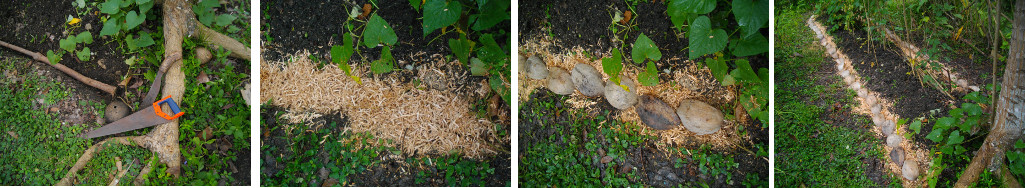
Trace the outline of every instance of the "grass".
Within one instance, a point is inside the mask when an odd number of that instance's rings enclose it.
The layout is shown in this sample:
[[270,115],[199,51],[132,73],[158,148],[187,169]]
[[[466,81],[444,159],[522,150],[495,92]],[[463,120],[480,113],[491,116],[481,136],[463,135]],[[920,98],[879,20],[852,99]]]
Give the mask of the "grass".
[[[614,160],[606,165],[613,166],[623,160],[626,156],[628,149],[637,147],[641,143],[647,140],[656,140],[651,136],[647,136],[639,133],[640,128],[635,125],[620,122],[614,119],[608,119],[609,111],[595,117],[590,117],[580,109],[573,110],[560,107],[556,103],[567,100],[567,96],[556,96],[539,99],[533,99],[519,106],[528,108],[526,113],[521,114],[521,121],[535,121],[527,124],[536,124],[542,126],[538,129],[554,129],[554,133],[531,145],[520,144],[525,147],[519,166],[521,186],[528,187],[550,186],[559,187],[586,186],[639,187],[644,186],[639,182],[632,182],[631,179],[637,179],[636,170],[626,174],[617,173],[615,168],[606,168],[603,176],[592,156],[598,156],[598,149],[604,149]],[[569,122],[561,122],[550,120],[543,116],[562,114],[569,116]],[[538,90],[535,92],[549,92]],[[524,137],[534,135],[520,135]],[[524,134],[534,134],[528,132]]]
[[[845,104],[843,109],[850,112],[853,101],[853,92],[835,84],[825,86],[816,84],[812,75],[826,58],[822,50],[815,47],[814,35],[804,24],[807,10],[799,9],[781,8],[776,11],[777,44],[788,44],[777,46],[775,54],[779,54],[776,58],[777,87],[776,94],[776,158],[776,184],[781,186],[844,187],[873,185],[881,187],[867,177],[866,165],[861,160],[885,160],[880,141],[872,136],[867,130],[857,129],[828,124],[819,118],[825,117],[828,105],[838,102]],[[845,92],[843,98],[832,98],[822,93]],[[854,117],[859,125],[868,124],[867,117]],[[892,173],[889,178],[899,181]],[[792,56],[796,53],[802,54],[804,57]],[[890,186],[900,186],[898,183]]]
[[[4,59],[0,61],[0,68],[1,72],[14,71],[18,75],[5,75],[0,78],[0,105],[0,125],[0,172],[0,185],[54,185],[76,161],[79,154],[93,143],[89,140],[76,137],[86,127],[82,125],[68,125],[62,124],[54,113],[46,113],[48,104],[67,99],[71,92],[67,90],[58,82],[46,81],[28,66],[29,59],[16,60]],[[43,98],[46,104],[35,104],[36,99]]]
[[[414,169],[414,184],[434,186],[485,186],[488,177],[494,175],[496,169],[487,162],[463,158],[459,153],[452,153],[441,156],[409,156],[394,147],[380,146],[392,144],[392,140],[376,138],[372,134],[364,133],[342,132],[340,126],[333,122],[319,129],[315,129],[306,124],[281,124],[274,126],[268,126],[267,120],[261,120],[262,130],[273,132],[279,131],[286,135],[271,135],[287,142],[281,148],[276,144],[267,142],[274,139],[264,140],[260,149],[264,156],[271,156],[272,161],[260,161],[267,171],[269,164],[280,164],[285,167],[273,173],[261,173],[262,186],[320,186],[327,180],[317,176],[321,168],[328,172],[327,178],[338,181],[332,186],[351,186],[361,182],[360,177],[366,182],[378,177],[367,173],[370,168],[385,167],[385,155],[403,156],[401,160],[408,169]],[[274,114],[275,122],[283,122],[279,114]],[[400,170],[396,168],[384,170]]]

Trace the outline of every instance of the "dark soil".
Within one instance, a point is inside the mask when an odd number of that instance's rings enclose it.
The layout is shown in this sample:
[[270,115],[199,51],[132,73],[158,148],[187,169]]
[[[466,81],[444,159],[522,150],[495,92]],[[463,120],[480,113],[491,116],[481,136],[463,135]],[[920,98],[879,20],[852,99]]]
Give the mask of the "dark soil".
[[[89,30],[93,35],[95,41],[91,44],[80,44],[78,48],[89,47],[94,54],[91,61],[85,62],[80,61],[71,53],[66,54],[60,63],[88,77],[110,85],[117,85],[121,78],[128,73],[128,65],[122,62],[127,58],[122,54],[118,44],[114,42],[108,43],[109,37],[98,37],[103,25],[98,16],[90,14],[80,17],[72,6],[73,0],[41,1],[26,0],[0,1],[0,40],[16,45],[31,51],[44,54],[49,50],[56,52],[60,50],[58,41],[72,35],[76,35],[87,30],[84,25],[89,24],[93,27]],[[83,20],[74,28],[68,27],[69,32],[65,32],[66,23],[68,15],[72,15]],[[7,56],[12,55],[27,56],[7,48],[0,48],[0,55]],[[157,22],[151,21],[146,21],[139,27],[148,28]],[[79,90],[86,92],[104,93],[97,89]],[[153,11],[161,11],[155,7]]]
[[[661,1],[656,3],[641,1],[635,7],[633,13],[635,28],[625,32],[626,41],[617,41],[610,27],[615,10],[624,11],[630,10],[629,5],[626,1],[606,0],[597,1],[579,0],[526,0],[519,3],[519,43],[524,45],[528,41],[538,40],[551,34],[559,43],[552,47],[551,52],[556,53],[562,53],[570,51],[573,47],[578,46],[591,53],[599,52],[603,53],[618,49],[623,53],[623,58],[631,58],[630,52],[637,36],[642,33],[649,37],[658,47],[663,54],[662,61],[656,63],[659,70],[668,69],[677,71],[675,63],[683,61],[664,61],[671,58],[688,59],[688,40],[682,32],[676,30],[666,13],[667,5]],[[754,69],[763,68],[768,68],[769,62],[767,55],[743,57],[750,61]],[[622,39],[624,35],[622,26],[614,26],[619,28],[618,36]],[[763,36],[769,36],[768,29],[762,29]]]
[[[714,153],[730,155],[739,166],[729,172],[733,182],[729,182],[725,176],[713,177],[700,173],[698,169],[698,163],[688,155],[681,156],[669,151],[659,150],[655,144],[656,140],[647,140],[635,147],[630,147],[624,160],[616,159],[620,165],[612,166],[599,163],[590,167],[602,172],[604,177],[609,174],[604,174],[606,168],[620,169],[624,167],[636,167],[638,179],[631,179],[631,181],[641,182],[648,186],[659,187],[673,187],[683,184],[698,182],[704,182],[713,187],[726,187],[739,186],[748,174],[755,173],[763,180],[768,180],[768,161],[755,155],[739,149],[731,151],[710,151]],[[519,158],[525,157],[526,149],[547,141],[545,139],[561,132],[572,132],[567,129],[574,121],[572,116],[558,114],[568,114],[567,105],[563,97],[543,88],[539,88],[531,93],[530,100],[523,103],[519,113],[521,121],[519,127],[520,135]],[[594,117],[598,116],[611,117],[617,116],[620,112],[602,98],[590,99],[593,100],[601,100],[590,106],[584,107],[588,117]],[[768,129],[763,129],[756,125],[746,125],[756,144],[768,144]],[[531,113],[532,109],[543,108],[538,101],[551,101],[559,111],[535,114]],[[674,167],[678,158],[687,161],[679,168]],[[555,126],[538,124],[538,122],[556,122]],[[749,142],[740,147],[754,148]],[[552,127],[560,127],[567,130],[560,131]],[[603,143],[600,147],[605,147],[609,144],[616,143]],[[687,148],[696,151],[699,148]],[[583,153],[589,151],[578,151]],[[586,136],[579,136],[586,139]]]

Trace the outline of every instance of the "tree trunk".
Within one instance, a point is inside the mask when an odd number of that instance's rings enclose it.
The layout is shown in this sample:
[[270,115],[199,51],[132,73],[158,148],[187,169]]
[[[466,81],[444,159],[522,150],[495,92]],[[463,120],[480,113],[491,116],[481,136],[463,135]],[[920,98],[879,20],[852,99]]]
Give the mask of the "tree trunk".
[[1023,134],[1023,121],[1025,117],[1025,66],[1022,66],[1022,62],[1025,58],[1025,0],[1018,0],[1015,4],[1012,36],[1009,42],[1010,48],[1000,93],[995,108],[995,121],[989,134],[975,156],[958,181],[955,187],[968,187],[975,183],[982,171],[987,169],[993,172],[999,172],[1000,168],[1004,163],[1004,154],[1009,146]]

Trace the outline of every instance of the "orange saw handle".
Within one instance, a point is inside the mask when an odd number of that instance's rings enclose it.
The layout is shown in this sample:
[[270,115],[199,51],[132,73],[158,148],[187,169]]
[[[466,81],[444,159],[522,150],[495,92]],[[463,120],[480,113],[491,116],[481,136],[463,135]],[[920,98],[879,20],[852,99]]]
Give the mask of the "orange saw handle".
[[[185,113],[180,110],[180,109],[176,102],[172,99],[170,95],[169,95],[164,98],[158,101],[153,103],[153,107],[156,114],[161,117],[168,120],[172,120],[181,116]],[[163,112],[161,107],[159,106],[162,104],[166,104],[170,107],[171,111],[171,112],[175,114],[173,116]]]

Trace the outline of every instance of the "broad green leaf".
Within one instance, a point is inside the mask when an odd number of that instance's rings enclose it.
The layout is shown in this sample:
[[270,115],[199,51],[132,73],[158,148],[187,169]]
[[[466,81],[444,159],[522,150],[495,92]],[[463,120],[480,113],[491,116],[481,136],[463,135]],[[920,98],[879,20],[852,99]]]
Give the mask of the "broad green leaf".
[[964,137],[960,135],[960,130],[955,130],[950,134],[948,138],[947,145],[958,144],[962,143],[964,139]]
[[409,4],[415,9],[413,10],[419,11],[421,6],[421,2],[423,2],[420,0],[409,0]]
[[382,50],[382,53],[381,58],[372,62],[371,67],[372,72],[376,74],[380,74],[384,73],[391,72],[393,68],[392,62],[393,58],[389,47],[385,46]]
[[137,11],[131,10],[133,11],[128,12],[125,18],[125,25],[123,26],[123,30],[126,31],[133,29],[144,22],[146,18],[145,15],[140,15],[135,12]]
[[84,48],[76,53],[79,60],[84,61],[89,61],[91,57],[91,52],[89,48],[88,47],[84,47]]
[[673,26],[679,29],[684,29],[683,25],[684,25],[690,22],[695,19],[698,15],[698,14],[687,12],[677,8],[675,10],[672,4],[667,12],[668,13],[670,17],[670,21],[672,22]]
[[349,34],[343,34],[343,45],[341,46],[336,45],[332,47],[331,53],[332,57],[332,62],[338,64],[340,69],[344,71],[347,76],[353,77],[353,79],[359,81],[358,77],[351,75],[351,68],[349,64],[348,64],[351,57],[354,52],[353,41],[353,37]]
[[501,62],[508,61],[509,56],[505,52],[509,51],[501,48],[493,38],[492,34],[484,34],[478,39],[481,45],[480,49],[476,51],[476,56],[486,62]]
[[135,46],[139,48],[147,47],[152,45],[156,43],[155,42],[152,38],[150,34],[146,32],[141,32],[139,37],[133,42],[135,42]]
[[638,37],[633,46],[631,55],[635,63],[639,64],[644,62],[645,59],[650,59],[654,61],[659,61],[662,55],[657,46],[652,40],[645,35],[646,34],[640,33],[642,34]]
[[102,13],[109,14],[115,14],[119,12],[121,7],[121,1],[117,0],[108,0],[105,2],[100,4],[100,10]]
[[948,115],[956,119],[961,119],[959,118],[963,117],[964,108],[956,108],[949,111],[948,110]]
[[719,59],[713,58],[708,58],[704,60],[706,64],[711,71],[714,77],[718,80],[722,82],[728,71],[728,67],[724,61]]
[[53,50],[49,50],[48,52],[47,50],[47,57],[50,64],[54,64],[58,63],[61,59],[61,56],[58,55],[53,52]]
[[459,1],[433,0],[427,0],[423,8],[423,35],[426,36],[435,30],[441,28],[454,24],[459,18],[462,10],[462,6]]
[[731,75],[736,78],[741,79],[741,81],[752,83],[758,83],[761,81],[756,74],[752,69],[748,61],[744,59],[739,60],[735,61],[737,68],[732,71]]
[[150,2],[152,2],[152,0],[135,0],[136,4],[142,4]]
[[144,15],[145,14],[146,14],[151,10],[154,5],[154,2],[151,0],[146,0],[146,2],[138,3],[139,7],[139,13]]
[[474,15],[476,18],[472,29],[478,31],[486,30],[503,21],[510,19],[510,13],[508,10],[511,3],[507,0],[490,0],[480,7],[480,14],[476,14]]
[[623,67],[622,62],[622,55],[618,49],[614,49],[612,52],[612,57],[608,58],[602,58],[602,66],[603,70],[610,78],[610,80],[617,84],[620,84],[620,80],[618,77]]
[[492,89],[498,93],[500,93],[501,96],[506,103],[510,103],[511,101],[511,97],[509,88],[505,86],[506,81],[502,79],[499,75],[493,75],[489,80],[489,85],[491,85]]
[[238,17],[228,14],[222,14],[218,16],[217,16],[215,20],[216,25],[223,27],[228,25],[232,23]]
[[768,41],[763,35],[759,34],[754,34],[742,39],[737,40],[733,40],[730,44],[732,51],[735,56],[747,56],[761,54],[767,52],[769,46]]
[[920,133],[921,129],[921,125],[922,125],[921,121],[916,120],[909,125],[910,129],[914,131],[915,135],[916,134]]
[[76,47],[76,43],[70,38],[74,37],[72,35],[71,37],[59,40],[59,47],[64,50],[69,52],[74,51]]
[[1025,148],[1025,141],[1024,143],[1022,139],[1020,139],[1015,143],[1014,148],[1018,149],[1022,149]]
[[928,139],[938,143],[939,142],[943,139],[942,137],[943,129],[935,129],[935,128],[925,137]]
[[767,25],[769,18],[769,0],[734,0],[732,3],[732,11],[737,22],[743,32],[740,38],[750,37],[752,35],[758,32],[760,28],[764,27]]
[[126,44],[128,46],[129,50],[134,51],[138,49],[140,47],[136,46],[136,38],[131,34],[127,34],[129,35],[125,36]]
[[934,126],[934,129],[939,129],[946,130],[950,128],[955,123],[955,119],[954,119],[950,117],[944,117],[938,119]]
[[80,9],[83,8],[85,8],[85,4],[87,4],[83,1],[85,0],[76,0],[74,4]]
[[104,24],[102,29],[100,33],[100,36],[106,36],[113,35],[120,31],[119,20],[116,18],[109,18]]
[[469,63],[469,57],[476,43],[468,39],[467,39],[465,35],[460,35],[460,39],[449,39],[448,43],[450,48],[457,58],[461,63],[465,64]]
[[477,58],[472,58],[470,61],[470,67],[471,73],[475,76],[482,76],[487,74],[488,72],[487,64],[486,64],[479,59]]
[[85,31],[81,33],[76,37],[78,42],[82,43],[91,44],[92,44],[93,40],[93,38],[91,32],[87,31]]
[[397,42],[397,38],[395,33],[392,27],[382,18],[375,13],[370,18],[363,33],[364,39],[364,44],[369,48],[373,48],[382,43],[389,45],[393,45]]
[[716,5],[716,0],[672,0],[668,6],[667,11],[672,15],[675,13],[681,12],[699,14],[706,14],[710,12],[715,9]]
[[691,23],[689,31],[690,32],[689,45],[689,59],[695,59],[707,54],[710,54],[721,51],[726,47],[727,39],[727,35],[725,31],[721,29],[712,29],[709,18],[705,16],[700,16]]
[[639,74],[638,75],[638,82],[639,82],[643,85],[648,86],[652,86],[657,85],[659,80],[658,76],[658,72],[654,62],[649,61],[647,64],[646,71]]
[[964,108],[967,115],[972,116],[978,116],[983,114],[983,110],[982,109],[978,104],[972,103],[962,103],[962,108]]

